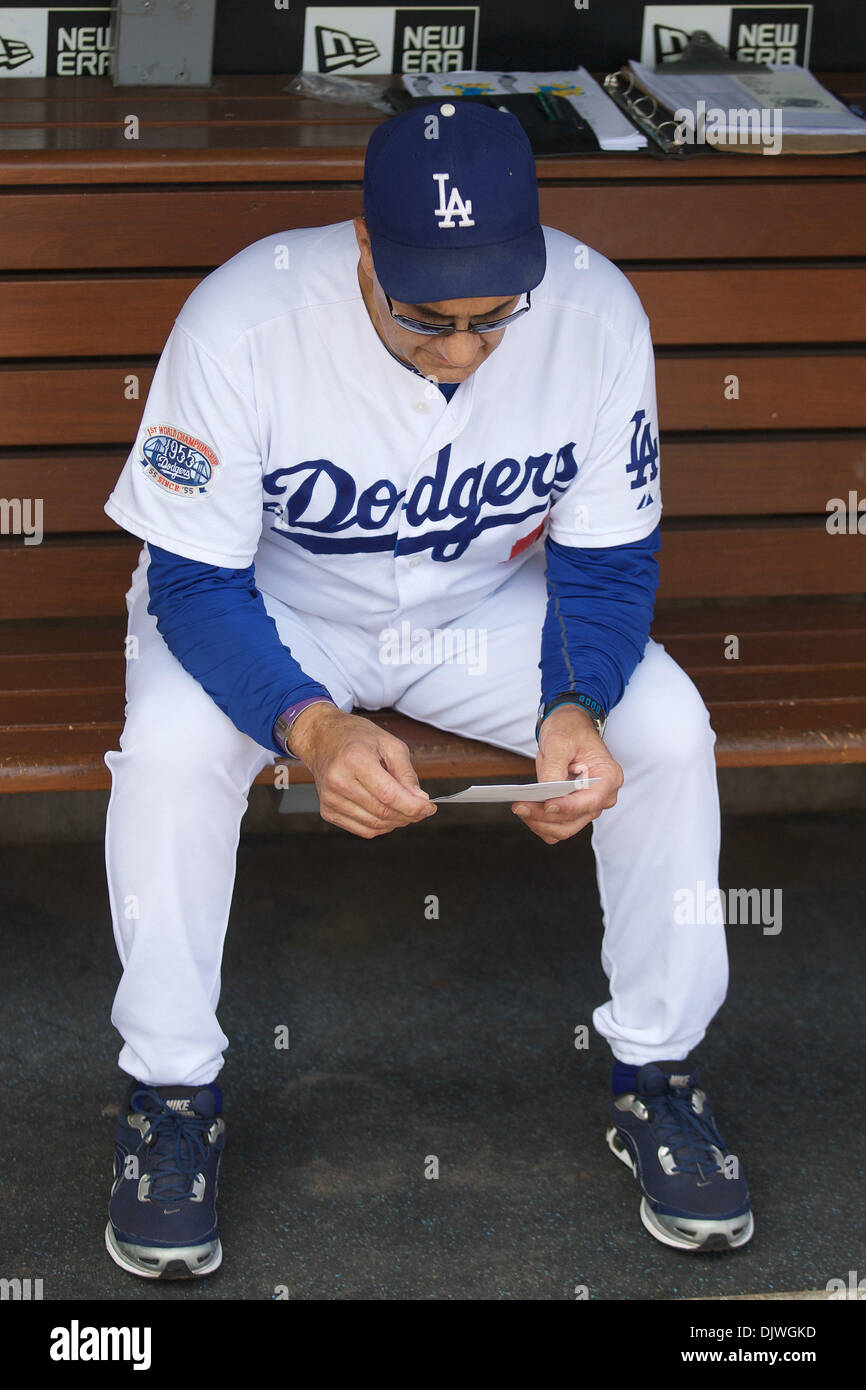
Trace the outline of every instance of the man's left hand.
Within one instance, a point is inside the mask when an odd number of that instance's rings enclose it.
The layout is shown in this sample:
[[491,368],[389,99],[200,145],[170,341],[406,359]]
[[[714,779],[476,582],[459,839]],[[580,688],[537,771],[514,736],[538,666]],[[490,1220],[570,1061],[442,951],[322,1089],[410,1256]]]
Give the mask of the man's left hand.
[[559,781],[585,776],[601,779],[588,788],[543,802],[514,802],[511,809],[523,819],[527,826],[547,844],[555,844],[573,837],[604,810],[614,806],[624,779],[622,769],[611,756],[588,714],[578,706],[565,704],[553,711],[541,725],[536,763],[538,782]]

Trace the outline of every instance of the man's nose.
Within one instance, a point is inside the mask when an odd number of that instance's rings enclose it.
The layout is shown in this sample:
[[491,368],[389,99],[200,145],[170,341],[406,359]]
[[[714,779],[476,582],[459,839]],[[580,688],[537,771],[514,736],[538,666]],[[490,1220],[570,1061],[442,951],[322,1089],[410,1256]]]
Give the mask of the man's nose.
[[468,365],[477,355],[481,341],[480,336],[476,334],[467,332],[456,332],[445,336],[440,339],[437,346],[440,352],[452,367],[458,368]]

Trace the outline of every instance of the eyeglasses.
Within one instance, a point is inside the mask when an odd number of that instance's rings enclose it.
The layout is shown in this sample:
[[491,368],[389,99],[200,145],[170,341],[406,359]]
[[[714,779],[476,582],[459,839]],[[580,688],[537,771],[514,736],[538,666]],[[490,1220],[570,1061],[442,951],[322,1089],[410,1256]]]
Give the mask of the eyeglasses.
[[499,330],[528,312],[531,307],[530,292],[526,292],[526,304],[510,314],[495,321],[473,324],[470,328],[461,329],[448,325],[435,325],[419,321],[395,312],[391,298],[385,292],[385,296],[391,316],[401,326],[416,333],[431,336],[449,336],[455,333],[471,333],[484,334]]

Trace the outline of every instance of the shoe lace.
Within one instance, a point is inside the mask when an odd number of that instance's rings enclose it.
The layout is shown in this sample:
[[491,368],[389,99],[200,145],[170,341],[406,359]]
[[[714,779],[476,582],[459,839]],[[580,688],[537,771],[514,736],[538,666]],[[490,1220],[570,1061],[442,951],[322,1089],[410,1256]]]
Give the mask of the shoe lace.
[[[157,1093],[150,1089],[136,1091],[131,1100],[131,1106],[147,1116],[150,1124],[146,1138],[150,1152],[148,1167],[150,1175],[150,1196],[162,1201],[181,1201],[189,1199],[194,1193],[195,1178],[207,1160],[204,1137],[213,1124],[213,1118],[188,1112],[180,1112],[169,1108]],[[141,1097],[146,1097],[150,1105],[140,1104]],[[153,1112],[152,1105],[159,1106],[157,1113]]]
[[669,1092],[661,1096],[653,1096],[649,1102],[650,1114],[657,1136],[672,1154],[678,1172],[697,1176],[707,1180],[711,1174],[723,1171],[719,1164],[714,1148],[724,1155],[724,1143],[711,1118],[696,1113],[691,1104],[691,1095],[684,1097]]

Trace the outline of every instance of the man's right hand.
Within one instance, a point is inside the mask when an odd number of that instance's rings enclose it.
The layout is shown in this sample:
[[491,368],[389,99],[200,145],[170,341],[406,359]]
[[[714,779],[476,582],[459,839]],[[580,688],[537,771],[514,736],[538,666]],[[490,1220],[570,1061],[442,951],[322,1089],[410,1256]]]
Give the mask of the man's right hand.
[[420,787],[405,743],[365,718],[344,712],[334,705],[322,702],[304,709],[291,727],[288,748],[311,770],[318,791],[321,818],[368,840],[436,814],[436,808]]

